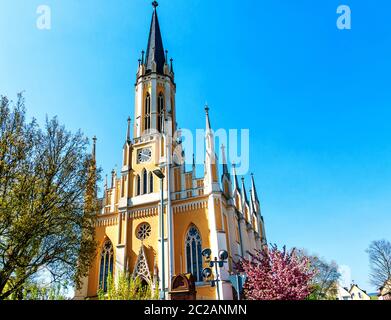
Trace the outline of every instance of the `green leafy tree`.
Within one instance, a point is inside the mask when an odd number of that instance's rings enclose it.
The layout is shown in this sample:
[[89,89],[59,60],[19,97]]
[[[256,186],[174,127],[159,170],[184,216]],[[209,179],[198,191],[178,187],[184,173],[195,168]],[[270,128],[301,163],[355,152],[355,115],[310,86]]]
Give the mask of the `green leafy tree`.
[[312,300],[336,300],[338,293],[338,285],[341,275],[338,271],[339,268],[336,262],[333,261],[329,262],[322,258],[316,255],[312,255],[308,253],[306,249],[300,249],[297,253],[301,256],[308,257],[311,268],[313,270],[314,276],[311,281],[311,293],[307,299]]
[[12,294],[6,299],[11,300],[57,300],[55,301],[61,300],[65,300],[67,299],[65,295],[66,293],[66,286],[62,286],[61,284],[57,284],[53,285],[52,284],[44,285],[40,285],[34,282],[29,282],[24,284],[23,288],[24,289],[20,291],[21,295],[17,293]]
[[95,253],[96,243],[94,235],[94,227],[98,205],[96,198],[96,181],[99,177],[93,157],[87,152],[88,141],[81,132],[73,133],[66,130],[56,118],[47,121],[42,130],[34,120],[28,123],[25,116],[24,98],[19,94],[16,103],[11,102],[5,97],[1,96],[0,107],[0,300],[12,296],[22,299],[26,284],[34,281],[41,271],[46,270],[53,282],[62,284],[67,282],[79,288],[82,277],[86,275]]
[[315,275],[312,281],[312,291],[308,299],[315,300],[336,300],[338,293],[338,281],[341,275],[338,271],[338,267],[337,263],[333,261],[329,263],[325,260],[316,256],[310,256],[310,260],[311,266],[315,271]]
[[101,288],[98,292],[98,296],[99,300],[158,300],[158,287],[154,291],[151,286],[142,282],[142,280],[138,277],[134,278],[128,274],[122,272],[118,276],[118,280],[115,281],[111,275],[108,276],[107,288],[107,292],[105,294]]

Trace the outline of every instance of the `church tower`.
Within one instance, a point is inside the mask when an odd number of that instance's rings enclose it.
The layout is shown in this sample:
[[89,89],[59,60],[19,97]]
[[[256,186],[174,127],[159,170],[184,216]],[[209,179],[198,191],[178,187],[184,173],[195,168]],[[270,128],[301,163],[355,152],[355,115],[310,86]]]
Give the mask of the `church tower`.
[[142,50],[142,54],[139,64],[136,81],[135,98],[135,123],[134,138],[140,138],[146,134],[163,131],[163,124],[165,120],[171,123],[167,130],[171,135],[175,130],[175,98],[176,86],[174,81],[173,60],[168,61],[168,51],[164,50],[163,42],[158,18],[157,9],[158,4],[155,0],[152,5],[154,6],[146,53]]
[[[128,118],[124,138],[121,169],[112,169],[110,180],[106,176],[103,198],[99,199],[101,206],[96,225],[97,253],[81,289],[77,291],[75,298],[96,298],[98,290],[107,291],[107,280],[111,274],[116,280],[121,273],[140,278],[143,284],[159,289],[168,300],[173,276],[181,274],[192,274],[196,282],[197,299],[233,299],[234,290],[228,276],[235,272],[235,264],[240,257],[246,257],[266,243],[264,224],[257,192],[253,177],[249,201],[244,181],[240,189],[235,170],[232,178],[229,172],[226,149],[222,146],[222,177],[219,176],[219,166],[209,106],[204,107],[206,123],[204,175],[197,176],[195,158],[191,170],[187,171],[183,161],[184,153],[176,122],[176,86],[172,59],[168,60],[168,52],[164,49],[157,9],[158,3],[154,1],[146,51],[142,51],[138,64],[135,86],[134,119]],[[204,248],[211,248],[212,258],[218,257],[220,250],[226,250],[229,256],[226,264],[219,269],[220,283],[212,288],[209,281],[217,276],[213,273],[210,279],[205,279],[201,270],[208,266],[201,253]]]

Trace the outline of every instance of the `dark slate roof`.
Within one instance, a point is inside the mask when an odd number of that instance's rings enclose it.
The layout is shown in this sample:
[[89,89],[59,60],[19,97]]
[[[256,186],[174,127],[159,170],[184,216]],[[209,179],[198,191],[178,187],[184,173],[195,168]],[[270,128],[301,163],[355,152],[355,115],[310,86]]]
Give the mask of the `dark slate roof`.
[[163,74],[164,66],[166,61],[162,38],[159,24],[157,12],[156,7],[154,7],[148,42],[146,54],[146,71],[152,71],[152,62],[155,61],[157,66],[157,73]]

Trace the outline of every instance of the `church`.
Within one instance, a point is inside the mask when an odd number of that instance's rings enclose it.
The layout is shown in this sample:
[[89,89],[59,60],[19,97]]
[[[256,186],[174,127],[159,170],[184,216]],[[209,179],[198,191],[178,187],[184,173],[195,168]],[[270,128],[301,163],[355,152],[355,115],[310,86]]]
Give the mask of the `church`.
[[[173,138],[178,129],[176,119],[176,85],[172,59],[168,61],[167,53],[164,49],[157,11],[158,3],[154,1],[148,44],[139,61],[135,84],[134,122],[129,118],[122,153],[122,166],[120,172],[112,171],[110,181],[106,181],[96,224],[97,253],[80,290],[76,292],[75,299],[96,298],[99,290],[107,291],[107,279],[110,274],[115,278],[121,273],[125,272],[160,290],[166,299],[170,299],[171,283],[175,275],[192,274],[195,284],[196,298],[200,300],[233,299],[236,293],[228,277],[235,272],[235,263],[242,257],[247,257],[267,243],[263,218],[253,176],[251,176],[251,191],[247,193],[244,178],[239,182],[234,166],[230,169],[225,159],[224,149],[222,163],[218,163],[217,150],[208,107],[205,108],[206,127],[204,172],[198,177],[194,159],[192,169],[188,171],[182,157],[181,140]],[[224,249],[228,254],[227,263],[218,269],[219,283],[212,287],[209,279],[205,279],[202,271],[207,266],[201,251],[210,248],[212,260]],[[212,279],[217,276],[213,267]]]

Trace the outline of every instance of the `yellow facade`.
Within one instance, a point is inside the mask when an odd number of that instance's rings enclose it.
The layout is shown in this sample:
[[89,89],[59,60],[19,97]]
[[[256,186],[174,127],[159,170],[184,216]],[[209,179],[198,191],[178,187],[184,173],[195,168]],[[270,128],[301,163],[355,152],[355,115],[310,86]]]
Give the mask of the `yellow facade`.
[[369,295],[363,290],[360,288],[355,284],[354,283],[349,291],[349,292],[351,296],[352,300],[371,300]]
[[[188,172],[180,158],[176,157],[173,150],[181,147],[172,139],[176,130],[176,107],[175,98],[176,88],[172,63],[168,62],[160,40],[160,29],[155,8],[153,14],[147,53],[142,55],[139,65],[135,87],[135,114],[132,131],[129,120],[127,136],[123,149],[123,165],[120,173],[113,171],[110,183],[106,181],[96,228],[96,237],[99,244],[96,257],[82,289],[75,295],[79,298],[93,298],[97,296],[98,289],[104,285],[104,278],[110,271],[115,278],[118,272],[127,272],[140,277],[152,286],[162,287],[162,252],[160,238],[161,187],[159,178],[152,172],[159,168],[165,176],[163,185],[165,245],[165,264],[166,293],[170,290],[169,276],[191,272],[197,277],[197,299],[216,299],[218,289],[223,299],[233,299],[233,289],[227,278],[234,270],[234,262],[261,247],[266,241],[263,222],[255,189],[254,180],[250,200],[247,199],[244,183],[239,187],[236,175],[231,176],[225,166],[220,180],[217,160],[209,155],[215,155],[213,133],[207,128],[206,142],[207,151],[204,174],[198,178],[194,165],[192,171]],[[226,250],[229,254],[228,264],[219,270],[222,282],[218,287],[212,288],[208,282],[200,276],[201,267],[205,266],[198,250],[211,247],[213,257],[218,256],[219,250]],[[106,255],[104,248],[109,243],[112,247],[111,254]],[[207,108],[206,115],[209,124],[209,113]],[[133,140],[129,137],[133,130]]]

